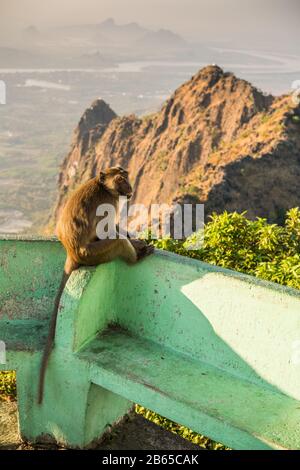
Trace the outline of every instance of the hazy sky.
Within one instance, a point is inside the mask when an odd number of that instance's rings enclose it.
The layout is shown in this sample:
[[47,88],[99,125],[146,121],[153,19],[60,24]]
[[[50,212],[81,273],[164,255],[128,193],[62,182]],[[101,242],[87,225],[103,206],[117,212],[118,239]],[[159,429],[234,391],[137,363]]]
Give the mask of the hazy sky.
[[34,24],[42,29],[47,26],[80,23],[96,23],[102,21],[108,17],[113,17],[119,22],[137,21],[146,26],[156,28],[163,27],[175,30],[188,38],[202,39],[206,37],[210,40],[222,38],[227,40],[258,35],[270,35],[275,38],[281,38],[285,41],[294,41],[300,29],[300,0],[48,0],[0,0],[0,31],[2,36],[12,34],[15,30]]

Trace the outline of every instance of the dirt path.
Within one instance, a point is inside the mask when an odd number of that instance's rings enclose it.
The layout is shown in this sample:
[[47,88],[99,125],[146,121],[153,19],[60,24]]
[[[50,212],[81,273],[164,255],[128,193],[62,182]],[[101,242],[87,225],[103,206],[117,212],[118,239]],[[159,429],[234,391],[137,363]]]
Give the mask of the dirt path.
[[[128,415],[107,434],[99,443],[95,448],[101,450],[195,450],[199,451],[201,448],[180,437],[169,432],[150,422],[134,412]],[[17,404],[13,402],[0,401],[0,450],[10,450],[59,449],[55,446],[33,446],[23,443],[20,439],[18,433]]]

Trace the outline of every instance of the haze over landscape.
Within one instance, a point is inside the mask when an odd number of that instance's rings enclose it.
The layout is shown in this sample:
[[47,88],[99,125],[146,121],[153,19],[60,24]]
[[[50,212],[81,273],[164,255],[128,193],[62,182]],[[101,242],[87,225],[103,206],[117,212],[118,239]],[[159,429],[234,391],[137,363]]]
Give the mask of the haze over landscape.
[[152,0],[147,3],[134,0],[86,1],[54,0],[50,3],[33,0],[24,0],[21,5],[15,0],[0,0],[0,79],[5,81],[7,88],[7,104],[0,106],[0,232],[38,231],[45,223],[55,199],[59,166],[69,149],[72,132],[84,111],[96,98],[101,97],[118,115],[135,114],[139,117],[157,112],[165,100],[184,82],[206,65],[216,63],[268,93],[277,95],[291,91],[293,82],[300,79],[299,27],[300,10],[299,2],[295,0],[250,1],[192,0]]
[[299,21],[300,6],[298,0],[266,0],[262,2],[258,0],[184,0],[151,0],[145,3],[138,0],[100,0],[86,0],[83,5],[82,0],[53,0],[49,2],[41,2],[37,0],[22,0],[22,8],[18,0],[1,0],[1,7],[0,28],[2,39],[9,40],[23,28],[33,24],[43,29],[48,27],[81,24],[98,23],[110,17],[114,17],[117,22],[127,23],[132,22],[138,22],[150,29],[158,29],[162,27],[172,29],[191,40],[212,41],[216,40],[227,41],[236,45],[236,39],[239,45],[246,39],[251,41],[252,45],[259,41],[272,43],[274,48],[283,45],[291,48],[293,44],[297,47],[297,32],[299,28]]

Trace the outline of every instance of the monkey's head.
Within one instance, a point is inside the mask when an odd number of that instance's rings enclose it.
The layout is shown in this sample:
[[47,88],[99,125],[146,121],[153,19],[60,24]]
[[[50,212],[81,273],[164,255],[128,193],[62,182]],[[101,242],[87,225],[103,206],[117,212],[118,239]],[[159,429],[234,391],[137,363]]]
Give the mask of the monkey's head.
[[129,182],[128,175],[128,171],[119,166],[113,167],[100,172],[100,182],[109,193],[116,197],[123,196],[127,196],[125,197],[131,198],[132,194],[132,188]]

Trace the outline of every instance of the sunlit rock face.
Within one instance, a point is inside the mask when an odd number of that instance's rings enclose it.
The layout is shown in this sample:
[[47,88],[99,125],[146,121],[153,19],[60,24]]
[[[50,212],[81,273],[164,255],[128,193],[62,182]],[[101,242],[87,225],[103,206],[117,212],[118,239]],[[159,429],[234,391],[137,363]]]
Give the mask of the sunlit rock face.
[[133,201],[148,205],[152,203],[197,202],[205,204],[206,217],[214,211],[233,210],[241,211],[248,210],[248,217],[264,216],[273,221],[279,221],[284,211],[300,204],[300,140],[299,107],[290,96],[274,97],[263,93],[246,81],[238,79],[231,73],[226,73],[217,66],[208,66],[178,88],[157,113],[141,118],[134,116],[118,117],[103,100],[97,99],[84,114],[75,131],[71,148],[62,165],[59,177],[58,197],[49,227],[53,227],[68,193],[83,182],[99,173],[101,169],[115,165],[120,165],[128,169],[134,186]]

